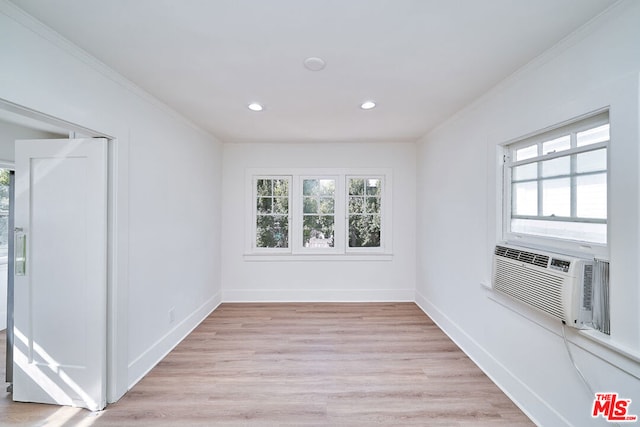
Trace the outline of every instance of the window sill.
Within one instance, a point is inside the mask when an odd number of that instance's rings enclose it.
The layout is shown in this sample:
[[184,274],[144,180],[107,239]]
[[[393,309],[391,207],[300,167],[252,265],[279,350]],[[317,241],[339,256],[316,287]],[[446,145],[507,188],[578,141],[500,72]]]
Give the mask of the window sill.
[[[579,335],[588,339],[609,350],[611,350],[637,363],[640,363],[640,352],[626,347],[612,340],[611,337],[596,330],[584,329],[586,330],[578,330]],[[583,344],[582,347],[589,351],[588,345]],[[640,372],[636,372],[635,376],[640,378]]]
[[243,255],[243,260],[251,262],[267,262],[290,261],[300,261],[304,262],[309,261],[392,261],[393,257],[393,254],[387,253],[376,253],[330,254],[293,254],[289,253],[283,254],[267,254],[249,253]]

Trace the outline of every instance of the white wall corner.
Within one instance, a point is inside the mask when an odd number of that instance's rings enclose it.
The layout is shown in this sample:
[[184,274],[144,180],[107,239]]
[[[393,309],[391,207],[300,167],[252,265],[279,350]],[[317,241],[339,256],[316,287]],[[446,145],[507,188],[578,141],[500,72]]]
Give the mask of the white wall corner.
[[142,379],[146,375],[162,360],[203,321],[222,303],[222,294],[218,292],[198,308],[190,315],[157,341],[133,361],[128,365],[129,390]]
[[427,298],[417,291],[415,297],[416,303],[426,315],[430,317],[436,324],[511,400],[537,425],[546,426],[572,426],[570,422],[554,409],[552,405],[537,394],[494,357],[450,318],[434,305]]

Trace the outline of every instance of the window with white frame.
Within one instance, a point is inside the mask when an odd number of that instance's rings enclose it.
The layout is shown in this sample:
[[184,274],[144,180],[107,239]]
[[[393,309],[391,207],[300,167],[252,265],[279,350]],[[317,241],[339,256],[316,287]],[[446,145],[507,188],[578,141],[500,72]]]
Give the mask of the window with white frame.
[[608,111],[559,128],[533,136],[506,146],[505,165],[505,230],[508,236],[532,237],[558,241],[570,241],[607,246],[607,183],[608,179],[607,154],[610,141]]
[[288,248],[290,231],[289,221],[290,177],[257,177],[255,180],[255,223],[255,248]]
[[336,183],[336,179],[318,178],[306,178],[302,180],[302,203],[303,207],[302,220],[302,244],[304,248],[333,248],[335,244],[335,205]]
[[381,225],[382,179],[379,177],[347,177],[348,199],[348,246],[352,248],[375,247],[380,247],[381,243]]
[[252,201],[250,253],[263,254],[319,255],[378,254],[390,253],[391,210],[386,201],[389,196],[386,186],[390,179],[390,172],[386,170],[375,173],[358,173],[364,170],[319,170],[303,170],[279,170],[270,174],[251,173],[251,193]]

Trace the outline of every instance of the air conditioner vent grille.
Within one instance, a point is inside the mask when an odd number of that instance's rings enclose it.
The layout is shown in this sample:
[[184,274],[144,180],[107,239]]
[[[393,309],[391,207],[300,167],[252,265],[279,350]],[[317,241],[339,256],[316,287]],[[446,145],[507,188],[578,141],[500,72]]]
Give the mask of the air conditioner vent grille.
[[583,286],[583,300],[582,305],[583,309],[591,311],[592,310],[593,292],[593,265],[584,265]]
[[[503,259],[495,258],[495,265],[494,288],[502,292],[528,304],[561,320],[567,319],[567,314],[562,304],[563,278],[555,274],[548,273],[513,263]],[[505,248],[510,252],[515,250],[509,248]],[[498,255],[498,247],[496,247],[496,255]],[[525,262],[521,258],[519,261]],[[538,256],[542,255],[532,254]]]
[[501,256],[540,267],[547,268],[549,263],[549,257],[546,255],[529,252],[517,249],[501,246],[497,245],[495,249],[495,255]]

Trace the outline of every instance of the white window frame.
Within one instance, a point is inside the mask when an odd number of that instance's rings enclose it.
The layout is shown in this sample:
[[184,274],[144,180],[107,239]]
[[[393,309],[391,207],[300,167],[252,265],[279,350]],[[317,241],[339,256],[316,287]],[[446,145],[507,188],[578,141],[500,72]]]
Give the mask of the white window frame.
[[[256,253],[288,253],[291,251],[292,235],[292,192],[293,194],[292,184],[293,178],[289,175],[274,175],[261,174],[252,176],[251,187],[252,199],[250,205],[252,208],[251,221],[251,243],[252,251]],[[288,236],[287,234],[288,247],[284,248],[273,248],[257,247],[257,220],[258,214],[256,205],[258,196],[257,191],[257,181],[262,179],[269,180],[286,180],[289,182],[288,186],[289,190],[288,199]]]
[[[391,260],[392,254],[392,208],[392,170],[384,168],[323,169],[313,168],[294,168],[260,169],[246,169],[247,201],[245,218],[246,228],[244,260],[270,261],[275,260]],[[347,210],[348,196],[346,189],[347,179],[357,177],[381,179],[382,190],[381,203],[381,247],[348,248],[348,214]],[[282,179],[289,178],[289,248],[260,248],[256,246],[257,212],[257,179]],[[335,179],[336,184],[335,203],[334,248],[308,248],[303,245],[303,179]]]
[[[610,196],[610,141],[576,147],[575,139],[577,133],[591,128],[610,123],[608,110],[602,110],[597,112],[566,122],[554,128],[542,131],[531,136],[508,142],[502,145],[503,159],[503,172],[502,187],[503,191],[502,216],[502,241],[509,243],[546,250],[582,256],[592,256],[604,258],[608,258]],[[515,150],[535,144],[540,144],[571,133],[571,148],[555,153],[551,153],[544,155],[538,154],[534,161],[549,160],[604,148],[607,152],[607,217],[605,223],[607,227],[607,243],[603,244],[592,242],[572,240],[559,237],[549,237],[510,231],[512,216],[512,168],[529,162],[534,159],[515,161],[512,157]]]
[[[300,197],[294,197],[294,203],[296,215],[294,217],[294,237],[293,253],[310,254],[339,254],[344,243],[342,233],[338,232],[344,227],[344,217],[343,206],[339,201],[344,191],[344,183],[340,175],[325,175],[316,174],[312,175],[299,175],[297,181],[294,191]],[[303,181],[311,179],[331,179],[335,181],[334,208],[334,246],[330,248],[311,248],[303,246],[303,232],[304,208]]]
[[[345,190],[344,201],[345,199],[345,250],[349,253],[362,253],[383,252],[385,247],[385,239],[387,232],[387,228],[385,224],[386,215],[385,210],[388,198],[385,196],[387,184],[386,181],[385,176],[377,174],[364,175],[360,174],[356,175],[346,175],[344,180]],[[347,190],[348,186],[347,182],[350,179],[380,179],[381,191],[380,229],[381,233],[380,238],[380,247],[349,247],[349,211],[348,213],[349,195]]]

